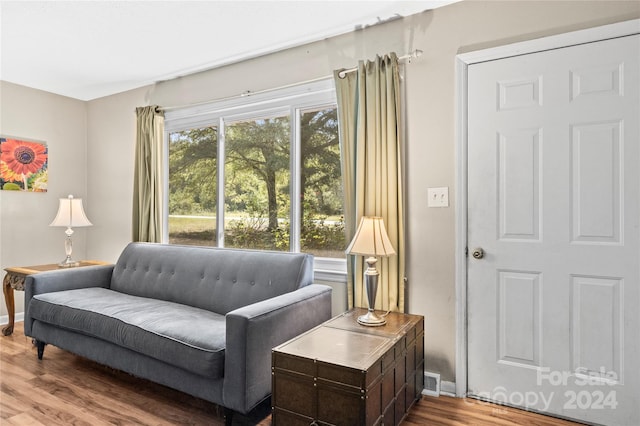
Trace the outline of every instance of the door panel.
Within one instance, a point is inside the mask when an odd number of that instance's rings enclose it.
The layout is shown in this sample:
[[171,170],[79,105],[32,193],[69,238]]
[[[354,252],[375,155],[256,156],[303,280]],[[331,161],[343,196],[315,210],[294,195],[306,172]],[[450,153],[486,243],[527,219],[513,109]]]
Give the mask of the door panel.
[[575,419],[610,425],[640,425],[640,206],[640,85],[640,36],[636,35],[469,65],[468,74],[468,248],[483,247],[485,255],[480,259],[469,257],[467,268],[468,391],[470,395]]

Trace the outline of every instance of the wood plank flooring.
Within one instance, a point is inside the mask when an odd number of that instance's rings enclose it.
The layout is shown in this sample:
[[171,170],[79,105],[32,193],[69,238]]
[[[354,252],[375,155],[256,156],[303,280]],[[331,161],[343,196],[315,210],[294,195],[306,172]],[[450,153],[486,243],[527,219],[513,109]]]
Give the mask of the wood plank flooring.
[[402,426],[421,426],[425,425],[434,426],[568,426],[574,426],[581,424],[534,413],[514,408],[497,405],[468,398],[438,397],[429,397],[423,396],[410,411]]
[[[0,425],[23,426],[54,426],[58,425],[91,426],[114,425],[223,425],[222,410],[216,405],[154,383],[105,367],[52,346],[47,346],[43,361],[38,361],[35,348],[23,333],[23,322],[18,322],[12,336],[0,336]],[[447,397],[423,397],[411,410],[403,426],[431,425],[438,426],[460,425],[469,426],[514,426],[519,425],[568,426],[577,424],[510,408],[502,407],[473,400]],[[268,401],[248,416],[234,416],[234,425],[271,425],[270,409]]]

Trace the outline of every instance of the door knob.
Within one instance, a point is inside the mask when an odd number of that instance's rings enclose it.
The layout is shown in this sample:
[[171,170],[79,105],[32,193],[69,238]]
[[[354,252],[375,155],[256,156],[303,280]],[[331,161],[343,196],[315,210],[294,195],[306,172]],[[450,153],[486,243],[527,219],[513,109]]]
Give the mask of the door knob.
[[476,259],[482,259],[484,256],[484,252],[482,248],[475,248],[472,252],[472,256]]

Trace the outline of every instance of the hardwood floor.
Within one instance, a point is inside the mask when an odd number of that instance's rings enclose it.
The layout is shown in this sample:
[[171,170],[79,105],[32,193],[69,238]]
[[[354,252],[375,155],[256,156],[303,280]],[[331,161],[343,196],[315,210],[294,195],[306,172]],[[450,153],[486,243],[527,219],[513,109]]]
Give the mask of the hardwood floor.
[[467,398],[439,397],[424,397],[417,402],[409,413],[402,426],[416,426],[420,425],[439,426],[534,426],[573,426],[581,424],[508,407],[502,406]]
[[[105,367],[52,346],[47,347],[43,361],[38,361],[35,348],[23,333],[23,324],[19,321],[12,336],[0,336],[0,425],[43,426],[65,425],[84,426],[122,425],[223,425],[222,410],[216,405],[151,382]],[[411,410],[402,426],[433,425],[513,426],[518,425],[568,426],[574,423],[538,415],[520,410],[498,406],[472,400],[447,397],[424,397]],[[248,416],[234,416],[234,425],[271,425],[268,401]]]

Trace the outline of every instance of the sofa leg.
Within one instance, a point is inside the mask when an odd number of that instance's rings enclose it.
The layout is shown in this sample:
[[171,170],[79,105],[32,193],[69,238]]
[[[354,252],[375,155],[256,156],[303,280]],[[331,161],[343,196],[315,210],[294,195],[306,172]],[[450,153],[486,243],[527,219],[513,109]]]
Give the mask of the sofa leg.
[[234,412],[233,410],[226,407],[224,407],[224,414],[225,426],[231,426],[233,421],[233,416]]
[[46,343],[38,340],[36,340],[35,343],[37,350],[38,359],[41,360],[43,359],[44,348],[45,348]]

